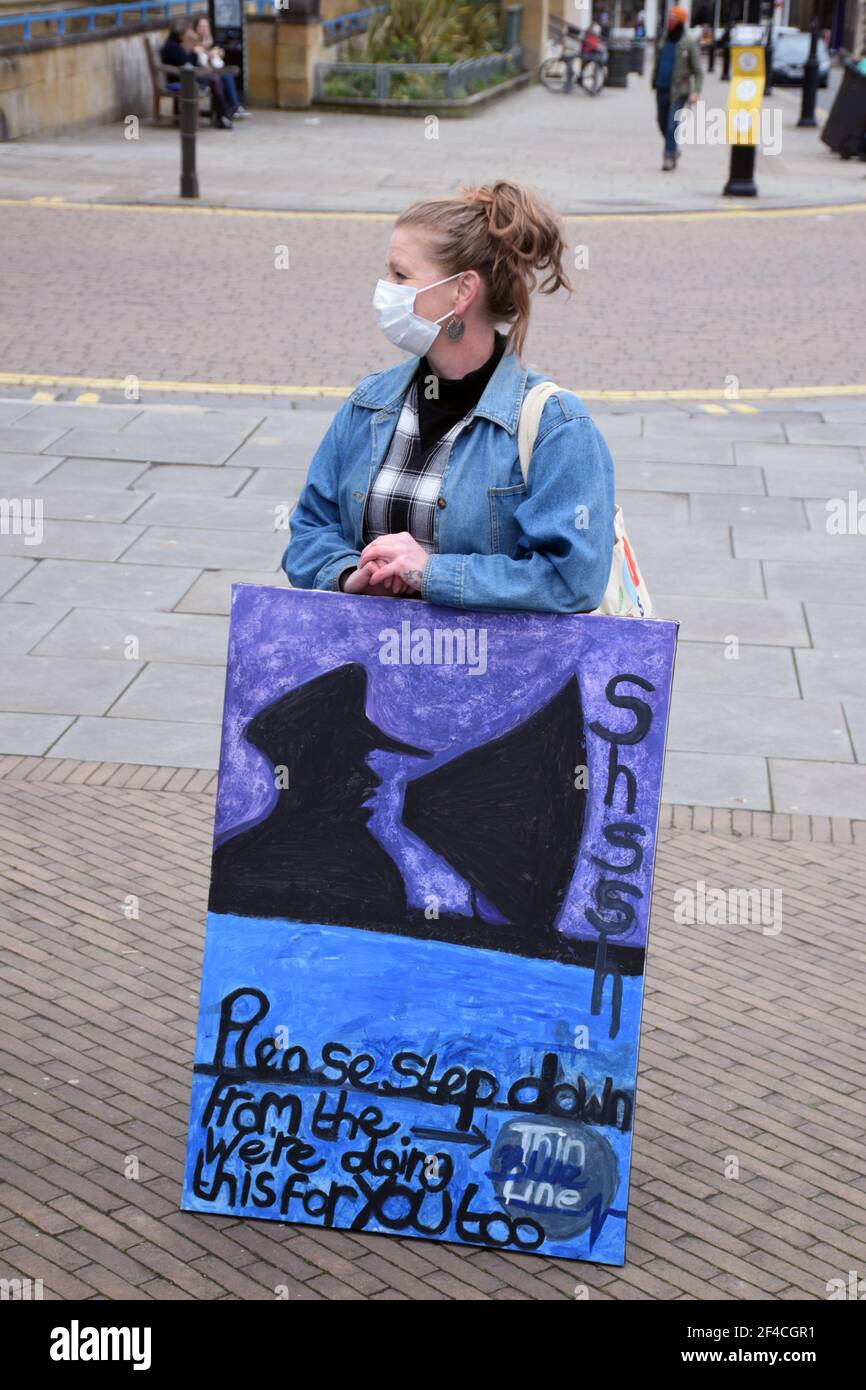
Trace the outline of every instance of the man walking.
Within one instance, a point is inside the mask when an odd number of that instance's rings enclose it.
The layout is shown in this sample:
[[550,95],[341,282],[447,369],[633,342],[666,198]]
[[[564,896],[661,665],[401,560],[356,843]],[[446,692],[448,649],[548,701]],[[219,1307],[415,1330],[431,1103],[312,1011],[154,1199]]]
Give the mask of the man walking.
[[658,50],[653,71],[652,86],[656,92],[658,125],[665,140],[662,170],[674,170],[680,153],[675,138],[677,114],[687,104],[695,104],[701,91],[703,76],[699,49],[693,38],[686,32],[687,10],[680,6],[672,6],[668,16],[668,30],[666,40]]

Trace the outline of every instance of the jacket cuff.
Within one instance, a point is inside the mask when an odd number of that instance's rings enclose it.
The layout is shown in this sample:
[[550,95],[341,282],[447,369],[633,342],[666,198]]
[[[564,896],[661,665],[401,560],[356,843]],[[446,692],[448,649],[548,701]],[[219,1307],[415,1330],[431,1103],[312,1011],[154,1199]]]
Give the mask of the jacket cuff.
[[461,554],[430,554],[422,574],[421,597],[429,603],[450,607],[463,607],[464,567],[464,558]]
[[328,561],[317,573],[312,587],[318,590],[339,591],[339,581],[341,576],[345,571],[356,567],[360,556],[360,552],[346,552]]

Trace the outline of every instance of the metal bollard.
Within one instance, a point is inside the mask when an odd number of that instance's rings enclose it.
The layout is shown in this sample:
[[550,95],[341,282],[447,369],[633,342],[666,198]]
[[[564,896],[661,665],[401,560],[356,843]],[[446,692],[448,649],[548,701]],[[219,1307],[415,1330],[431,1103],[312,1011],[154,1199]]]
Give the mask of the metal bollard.
[[817,126],[815,110],[818,86],[819,70],[817,55],[818,29],[818,17],[814,16],[811,23],[811,31],[810,52],[804,68],[801,113],[798,123],[798,127],[813,127]]
[[765,96],[773,94],[773,66],[774,58],[773,51],[774,47],[773,42],[773,19],[771,15],[768,25],[766,40],[765,65]]
[[196,136],[198,120],[198,92],[195,76],[195,68],[187,63],[181,70],[180,123],[181,147],[181,163],[180,196],[186,198],[198,198],[199,190],[196,166]]

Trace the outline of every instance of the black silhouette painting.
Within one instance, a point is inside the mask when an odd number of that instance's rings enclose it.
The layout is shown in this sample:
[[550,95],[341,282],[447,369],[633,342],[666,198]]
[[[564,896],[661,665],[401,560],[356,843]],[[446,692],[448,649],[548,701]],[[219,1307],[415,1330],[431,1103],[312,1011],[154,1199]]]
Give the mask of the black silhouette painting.
[[573,676],[553,699],[511,731],[458,756],[441,767],[408,783],[405,797],[403,822],[447,861],[508,920],[525,931],[551,933],[573,873],[584,822],[586,791],[575,771],[587,761],[578,681]]
[[219,845],[213,856],[210,910],[267,918],[282,916],[308,921],[391,923],[407,913],[405,886],[397,865],[366,827],[373,810],[366,802],[381,782],[366,760],[374,749],[425,757],[428,753],[384,734],[365,714],[367,676],[363,665],[349,662],[287,693],[254,716],[245,729],[246,740],[266,757],[273,768],[278,799],[266,819]]
[[[244,738],[268,759],[278,791],[274,805],[262,821],[226,839],[214,852],[209,908],[214,912],[332,924],[449,941],[578,963],[590,959],[589,943],[565,938],[554,927],[575,867],[584,826],[586,793],[575,776],[587,758],[578,681],[572,675],[553,698],[506,733],[460,754],[428,774],[408,781],[401,824],[443,859],[470,887],[471,907],[467,912],[430,913],[410,903],[398,864],[367,825],[373,813],[370,799],[381,781],[367,761],[374,749],[426,759],[431,754],[383,733],[366,714],[367,674],[362,664],[351,661],[283,695],[250,719]],[[626,973],[640,968],[640,954],[613,945]]]

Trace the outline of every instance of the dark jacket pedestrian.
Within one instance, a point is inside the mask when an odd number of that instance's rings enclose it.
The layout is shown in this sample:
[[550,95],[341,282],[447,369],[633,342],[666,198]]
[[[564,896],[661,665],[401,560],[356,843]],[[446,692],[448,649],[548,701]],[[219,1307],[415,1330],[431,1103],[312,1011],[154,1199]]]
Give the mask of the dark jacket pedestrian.
[[652,88],[656,91],[658,125],[665,140],[662,170],[673,170],[679,158],[680,150],[676,140],[677,116],[686,105],[696,101],[702,87],[703,77],[700,49],[686,29],[687,11],[679,6],[673,6],[669,13],[667,37],[657,51],[652,78]]

